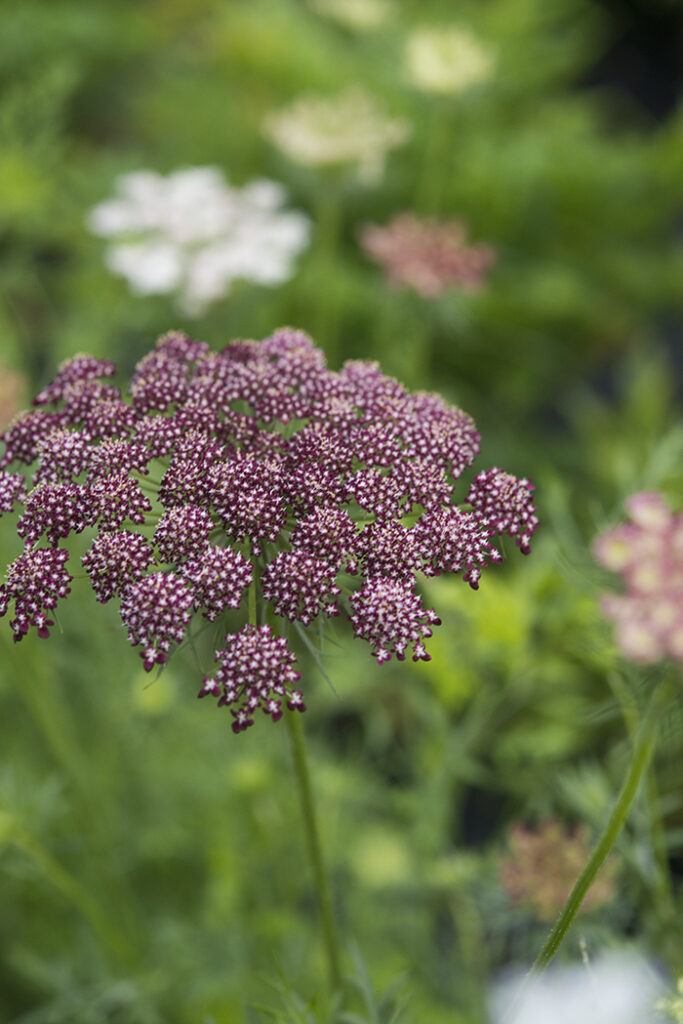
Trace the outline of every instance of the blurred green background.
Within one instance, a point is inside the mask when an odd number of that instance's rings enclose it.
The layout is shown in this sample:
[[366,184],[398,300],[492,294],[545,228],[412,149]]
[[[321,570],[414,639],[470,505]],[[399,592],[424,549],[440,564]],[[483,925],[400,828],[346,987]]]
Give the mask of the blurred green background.
[[[428,664],[377,667],[360,642],[328,647],[325,663],[334,691],[312,662],[304,672],[314,779],[340,920],[379,993],[402,974],[407,1020],[478,1022],[494,972],[535,955],[547,927],[528,906],[512,904],[499,879],[511,824],[556,818],[599,830],[627,763],[628,737],[650,681],[620,661],[596,601],[607,580],[592,563],[589,544],[635,490],[659,487],[679,506],[683,475],[683,422],[680,415],[683,133],[680,72],[641,36],[634,6],[567,1],[387,2],[375,27],[352,24],[354,5],[283,0],[26,0],[0,8],[0,357],[4,416],[25,405],[63,359],[81,350],[114,359],[125,375],[162,332],[178,326],[218,348],[234,337],[262,337],[284,323],[308,329],[336,369],[347,358],[372,358],[411,388],[435,389],[473,414],[483,438],[478,470],[496,464],[535,481],[542,524],[532,556],[489,571],[476,595],[458,581],[434,581],[425,588],[443,618]],[[234,738],[224,716],[196,702],[197,669],[179,657],[151,686],[126,644],[116,611],[75,590],[49,643],[29,638],[16,649],[3,622],[0,679],[3,754],[0,764],[0,1020],[17,1024],[191,1024],[330,1019],[320,998],[324,971],[285,733],[277,727]],[[235,186],[265,176],[285,185],[289,206],[310,215],[313,239],[290,282],[272,289],[241,282],[198,318],[181,317],[171,296],[136,297],[104,264],[105,242],[87,232],[87,211],[113,194],[116,176],[144,168],[161,172],[216,165]],[[615,855],[615,897],[575,927],[563,956],[576,960],[580,935],[593,953],[629,941],[673,975],[683,974],[683,783],[680,706],[665,722],[656,764]],[[264,116],[306,92],[332,93],[362,84],[391,116],[407,119],[413,137],[388,155],[385,173],[373,184],[348,173],[300,167],[278,151],[262,130]],[[359,230],[404,210],[466,222],[472,239],[495,247],[498,262],[476,293],[454,289],[431,301],[391,287],[358,246]],[[495,57],[495,73],[475,88],[438,96],[412,87],[405,70],[405,46],[416,27],[452,25],[468,29]],[[682,30],[678,3],[648,5],[652,45],[673,47]],[[0,549],[7,563],[20,551],[11,516],[0,521]]]

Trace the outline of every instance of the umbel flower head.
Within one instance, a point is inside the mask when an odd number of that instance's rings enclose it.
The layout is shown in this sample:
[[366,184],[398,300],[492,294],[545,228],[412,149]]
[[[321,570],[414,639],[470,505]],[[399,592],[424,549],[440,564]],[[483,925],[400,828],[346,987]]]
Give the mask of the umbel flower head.
[[382,176],[388,151],[407,141],[411,134],[410,124],[404,119],[388,117],[381,109],[372,95],[358,87],[352,87],[335,96],[308,94],[299,97],[282,110],[270,113],[264,121],[264,133],[293,161],[307,167],[325,167],[351,164],[355,167],[359,178],[367,183],[375,182]]
[[276,722],[286,710],[305,710],[295,658],[287,637],[290,622],[302,630],[315,621],[344,615],[381,664],[392,659],[430,660],[426,644],[440,620],[416,588],[420,577],[453,572],[477,590],[483,569],[502,560],[494,539],[506,532],[526,554],[537,525],[531,484],[494,467],[475,476],[464,508],[455,503],[457,480],[474,462],[481,439],[470,416],[433,394],[411,393],[372,362],[349,361],[337,372],[327,369],[323,355],[302,331],[283,327],[261,341],[232,341],[218,353],[180,332],[168,333],[138,362],[125,393],[104,380],[116,372],[112,363],[79,355],[61,367],[55,379],[34,398],[34,409],[19,416],[2,435],[5,450],[0,458],[0,513],[19,512],[16,530],[24,545],[0,588],[0,617],[9,614],[15,641],[32,629],[47,638],[57,603],[69,596],[74,575],[67,566],[76,534],[85,550],[80,561],[98,602],[119,601],[121,620],[147,671],[163,663],[191,635],[195,618],[216,624],[215,663],[204,677],[199,696],[212,696],[231,713],[234,732],[247,730],[260,712]]
[[453,26],[424,27],[415,29],[408,38],[405,55],[406,74],[410,82],[417,88],[426,92],[456,95],[487,82],[492,76],[495,65],[493,54],[468,27]]
[[475,290],[483,284],[487,272],[495,262],[495,252],[489,245],[476,245],[468,243],[465,228],[459,221],[439,221],[432,219],[422,219],[411,213],[400,213],[384,226],[369,225],[361,232],[361,244],[367,254],[384,269],[390,284],[409,287],[425,298],[434,298],[449,289]]
[[667,657],[683,663],[683,512],[674,515],[662,495],[656,492],[641,492],[630,497],[626,503],[629,520],[605,531],[594,542],[593,551],[598,564],[622,577],[623,593],[603,596],[601,604],[603,611],[616,625],[616,643],[626,658],[646,663],[653,663]]
[[197,167],[178,170],[166,176],[144,169],[117,178],[115,198],[99,203],[90,213],[88,221],[91,232],[112,240],[105,257],[109,269],[127,280],[132,290],[139,295],[177,294],[180,309],[188,315],[199,315],[213,302],[228,294],[233,281],[238,279],[264,286],[275,286],[288,280],[294,272],[294,260],[309,243],[310,222],[303,213],[283,209],[286,196],[282,186],[270,180],[256,180],[241,188],[229,187],[219,169],[214,167]]

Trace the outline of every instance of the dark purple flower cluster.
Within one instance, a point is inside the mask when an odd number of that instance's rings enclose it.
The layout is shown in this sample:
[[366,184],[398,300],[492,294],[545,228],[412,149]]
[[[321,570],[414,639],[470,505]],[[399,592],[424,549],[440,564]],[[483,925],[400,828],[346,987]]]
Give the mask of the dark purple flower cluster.
[[276,614],[307,625],[324,609],[328,616],[338,615],[339,611],[334,599],[342,592],[334,581],[338,571],[338,567],[300,550],[279,553],[266,567],[261,578],[262,598],[271,603]]
[[[476,589],[485,566],[502,560],[492,538],[507,532],[525,553],[538,523],[529,483],[495,468],[479,474],[470,487],[468,512],[453,501],[456,482],[478,455],[480,438],[471,417],[433,394],[411,393],[371,362],[351,361],[334,373],[304,333],[285,327],[260,342],[234,341],[217,353],[177,331],[164,336],[136,366],[127,395],[103,380],[115,372],[112,363],[81,355],[68,362],[34,401],[39,408],[18,417],[2,436],[5,451],[0,458],[0,512],[24,505],[17,526],[26,550],[11,566],[0,594],[0,616],[13,607],[16,640],[33,627],[45,637],[56,601],[69,592],[67,543],[74,534],[92,534],[82,563],[99,602],[120,598],[122,620],[147,669],[164,662],[173,646],[182,642],[194,613],[212,621],[243,606],[250,587],[251,624],[227,635],[214,677],[205,679],[202,695],[212,693],[233,712],[235,732],[248,728],[258,707],[276,721],[285,707],[304,709],[301,694],[291,686],[299,677],[286,638],[269,626],[255,626],[254,609],[306,626],[319,617],[347,613],[357,636],[367,640],[380,663],[392,658],[429,659],[424,644],[439,621],[434,611],[424,607],[416,586],[419,577],[454,572]],[[34,464],[30,483],[12,466]]]
[[293,668],[297,661],[288,647],[284,637],[274,634],[268,625],[257,626],[247,625],[239,633],[227,636],[224,648],[216,654],[217,670],[212,677],[205,678],[198,697],[210,695],[218,697],[218,706],[230,706],[233,717],[232,729],[236,733],[246,730],[254,722],[253,715],[259,708],[274,721],[281,719],[283,699],[289,709],[302,711],[306,710],[301,692],[290,688],[299,679],[301,674]]
[[170,507],[163,515],[155,531],[154,539],[161,562],[177,565],[193,556],[201,557],[209,545],[209,535],[212,525],[211,517],[205,509],[191,505]]
[[406,651],[411,646],[413,650],[413,660],[431,660],[422,641],[432,635],[431,627],[442,623],[433,610],[425,610],[418,595],[409,584],[390,578],[368,579],[361,589],[352,595],[350,602],[353,610],[350,619],[356,635],[372,643],[379,664],[388,661],[394,652],[399,660],[404,660]]
[[89,577],[98,602],[106,603],[133,583],[141,579],[154,562],[153,548],[147,539],[137,532],[123,531],[104,532],[95,538],[89,551],[82,558],[82,563]]
[[124,592],[121,603],[121,619],[128,628],[128,639],[133,646],[143,645],[144,668],[148,671],[157,663],[164,663],[171,645],[181,643],[185,634],[185,629],[191,617],[194,600],[193,592],[182,579],[172,573],[156,572],[139,580]]
[[11,512],[15,504],[23,502],[26,495],[26,485],[24,476],[18,473],[14,474],[0,471],[0,515],[4,512]]
[[195,596],[195,605],[209,621],[214,621],[225,609],[239,609],[244,591],[253,583],[253,572],[251,563],[239,552],[229,547],[214,547],[207,544],[202,555],[187,562],[181,568],[182,574],[191,587]]
[[33,626],[41,638],[49,637],[49,627],[55,623],[46,613],[54,610],[58,600],[68,595],[72,578],[65,566],[69,553],[63,549],[28,548],[8,567],[6,582],[0,586],[0,617],[4,616],[13,602],[15,618],[10,622],[16,640],[20,640]]
[[477,474],[470,489],[467,499],[471,504],[475,514],[488,529],[489,535],[506,534],[515,540],[516,544],[524,554],[529,554],[531,541],[539,523],[536,513],[536,508],[531,497],[534,487],[527,479],[519,479],[503,470],[493,468]]

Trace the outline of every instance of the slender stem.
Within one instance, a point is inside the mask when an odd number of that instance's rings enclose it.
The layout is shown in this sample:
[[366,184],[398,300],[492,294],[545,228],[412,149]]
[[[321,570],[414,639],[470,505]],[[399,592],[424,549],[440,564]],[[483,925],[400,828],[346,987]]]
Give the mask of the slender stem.
[[256,588],[256,579],[254,578],[248,590],[248,605],[249,621],[251,625],[256,626],[258,625],[257,616]]
[[565,905],[530,971],[529,979],[543,972],[557,952],[588,891],[619,835],[638,790],[640,782],[648,767],[654,750],[660,718],[671,692],[669,681],[665,680],[654,689],[649,705],[634,741],[632,759],[620,793],[601,837],[569,896]]
[[303,817],[308,853],[313,874],[319,902],[321,923],[330,983],[333,990],[339,990],[342,980],[336,927],[328,878],[323,859],[310,779],[303,727],[300,715],[296,712],[288,712],[285,716],[289,733]]
[[417,188],[415,207],[423,215],[434,215],[438,210],[440,204],[446,159],[446,149],[450,127],[447,109],[438,96],[432,100],[431,109],[427,117],[426,135]]
[[[659,912],[665,920],[675,912],[671,876],[668,862],[665,831],[663,827],[656,776],[650,764],[645,779],[645,793],[651,839],[655,862],[654,894],[656,898]],[[637,703],[632,693],[618,673],[611,673],[608,677],[608,682],[618,701],[630,736],[634,737],[637,731],[639,716]]]
[[317,294],[313,321],[316,340],[325,346],[329,363],[335,362],[337,341],[336,332],[340,297],[338,260],[339,256],[339,240],[342,211],[340,185],[335,176],[330,174],[320,182],[317,199],[316,220],[316,252],[317,258],[316,276]]
[[[318,898],[322,931],[331,989],[335,992],[341,988],[342,979],[336,927],[331,896],[331,890],[323,858],[308,763],[304,732],[299,712],[286,710],[284,716],[289,734],[302,813],[309,859]],[[255,579],[249,590],[248,602],[250,624],[257,625],[257,604],[256,583]],[[280,630],[277,618],[269,609],[268,618],[274,631]]]

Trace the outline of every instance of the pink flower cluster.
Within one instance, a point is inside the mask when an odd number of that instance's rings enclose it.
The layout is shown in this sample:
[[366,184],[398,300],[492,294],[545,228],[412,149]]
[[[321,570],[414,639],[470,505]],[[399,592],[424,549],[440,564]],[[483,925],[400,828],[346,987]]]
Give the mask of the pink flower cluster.
[[[433,394],[411,393],[371,362],[351,361],[334,373],[305,333],[284,327],[260,342],[234,341],[217,353],[177,331],[164,336],[137,365],[126,395],[109,382],[114,364],[83,355],[68,362],[34,400],[35,409],[17,418],[2,436],[4,452],[0,459],[0,513],[22,508],[17,527],[25,546],[0,589],[0,617],[13,609],[12,627],[18,640],[33,626],[41,636],[49,635],[49,613],[70,591],[67,540],[82,533],[90,547],[80,559],[99,602],[119,599],[121,619],[148,672],[185,639],[193,615],[220,622],[225,640],[217,655],[218,668],[200,691],[230,709],[236,733],[252,725],[257,709],[276,721],[284,708],[304,710],[302,695],[291,686],[299,677],[286,636],[271,627],[278,618],[306,627],[319,617],[346,614],[357,636],[368,641],[379,663],[392,657],[430,660],[425,644],[439,620],[434,610],[423,607],[417,578],[455,572],[476,589],[485,566],[502,561],[493,538],[507,532],[526,554],[537,525],[531,485],[495,467],[476,476],[466,496],[469,508],[458,507],[453,498],[456,481],[475,459],[481,439],[470,416]],[[251,586],[259,621],[239,628],[239,611]],[[32,481],[20,470],[35,465]]]
[[437,221],[433,219],[422,219],[411,213],[403,213],[396,216],[386,226],[369,225],[361,233],[361,243],[367,254],[384,269],[390,284],[410,287],[424,298],[434,298],[451,288],[473,290],[481,287],[487,273],[496,261],[495,251],[488,245],[473,245],[468,243],[464,226],[458,221]]
[[662,496],[655,492],[642,492],[629,498],[626,505],[630,520],[606,531],[597,538],[593,547],[595,558],[605,568],[620,575],[624,586],[624,593],[603,596],[601,604],[604,612],[616,624],[616,641],[621,651],[627,658],[646,663],[653,663],[668,657],[683,663],[683,512],[674,515]]

